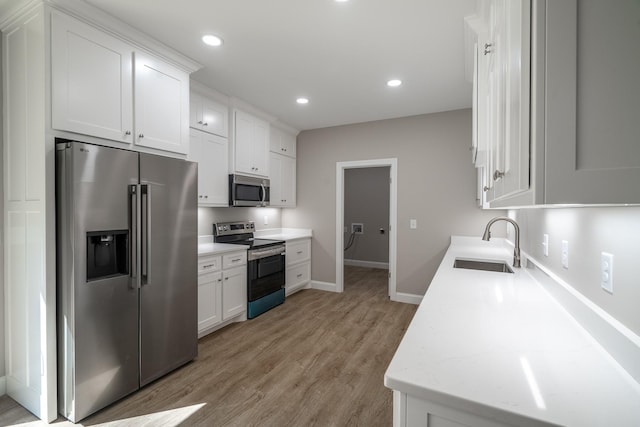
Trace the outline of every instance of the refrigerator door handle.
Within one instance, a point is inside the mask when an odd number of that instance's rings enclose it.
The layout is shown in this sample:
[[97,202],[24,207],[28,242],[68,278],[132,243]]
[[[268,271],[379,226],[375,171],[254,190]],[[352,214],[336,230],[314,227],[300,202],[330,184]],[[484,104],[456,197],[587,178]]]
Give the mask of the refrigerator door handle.
[[139,186],[134,184],[129,186],[129,192],[130,198],[129,203],[129,212],[130,230],[129,255],[130,285],[132,289],[140,288],[140,278],[138,274],[138,247],[139,215],[139,204],[138,202]]
[[149,262],[151,249],[150,238],[151,208],[151,188],[149,184],[140,184],[141,198],[141,239],[140,237],[141,253],[140,274],[141,278],[140,282],[142,286],[149,284],[150,270],[150,266]]

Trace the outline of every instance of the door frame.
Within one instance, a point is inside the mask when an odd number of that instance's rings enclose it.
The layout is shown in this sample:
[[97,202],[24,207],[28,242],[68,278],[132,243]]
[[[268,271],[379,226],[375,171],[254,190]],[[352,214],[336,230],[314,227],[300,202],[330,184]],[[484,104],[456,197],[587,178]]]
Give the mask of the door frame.
[[345,169],[351,169],[377,167],[390,167],[390,173],[389,222],[389,270],[388,293],[391,300],[396,300],[397,296],[396,286],[397,268],[397,177],[397,158],[389,158],[385,159],[378,159],[354,161],[336,162],[336,292],[344,292],[344,193]]

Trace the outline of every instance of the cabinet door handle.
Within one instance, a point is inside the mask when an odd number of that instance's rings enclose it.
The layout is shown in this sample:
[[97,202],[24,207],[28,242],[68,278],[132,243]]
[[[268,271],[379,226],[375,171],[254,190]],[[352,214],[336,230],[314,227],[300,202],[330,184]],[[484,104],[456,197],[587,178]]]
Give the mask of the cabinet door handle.
[[138,136],[140,137],[138,138],[144,138],[144,134],[142,133],[141,132]]
[[494,181],[496,181],[501,178],[505,176],[505,172],[504,171],[496,170],[495,169],[493,177]]
[[204,265],[203,268],[211,268],[215,266],[215,264],[207,264],[209,265]]
[[197,122],[199,123],[198,124],[202,125],[203,123],[203,121],[201,120]]
[[239,258],[231,260],[231,262],[236,263],[236,262],[240,262],[241,260],[241,258]]
[[302,249],[301,251],[297,251],[297,253],[298,255],[303,253]]
[[222,282],[222,279],[221,278],[216,281],[218,282]]
[[492,52],[492,49],[489,48],[493,47],[493,45],[492,43],[485,43],[484,48],[484,55],[486,55]]
[[484,193],[485,192],[489,191],[490,188],[488,186],[484,186],[483,189]]
[[298,273],[297,278],[301,278],[303,275],[304,274],[299,274]]
[[205,122],[201,124],[203,124],[203,126],[208,126],[208,124],[209,123]]
[[230,277],[225,277],[225,281],[226,279],[228,282],[229,278]]
[[125,135],[131,135],[131,131],[130,130],[126,130],[128,131],[125,131]]

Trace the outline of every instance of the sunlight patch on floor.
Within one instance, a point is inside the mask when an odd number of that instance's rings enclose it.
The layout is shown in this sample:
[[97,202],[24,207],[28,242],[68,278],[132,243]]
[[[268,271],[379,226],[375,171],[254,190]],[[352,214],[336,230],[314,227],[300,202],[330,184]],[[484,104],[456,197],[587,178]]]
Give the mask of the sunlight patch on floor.
[[[201,403],[194,405],[133,417],[96,424],[91,424],[91,427],[114,427],[137,426],[153,426],[176,427],[180,425],[207,403]],[[9,427],[40,427],[49,425],[53,425],[57,427],[76,426],[83,427],[83,423],[73,424],[67,421],[48,424],[40,420],[31,422],[16,424]]]

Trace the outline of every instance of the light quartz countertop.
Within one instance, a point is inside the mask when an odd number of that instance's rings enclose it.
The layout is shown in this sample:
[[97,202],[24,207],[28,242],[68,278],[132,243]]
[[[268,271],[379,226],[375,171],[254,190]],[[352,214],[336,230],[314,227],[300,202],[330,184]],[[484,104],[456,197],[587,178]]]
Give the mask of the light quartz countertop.
[[282,228],[280,229],[275,229],[259,230],[254,233],[255,238],[289,241],[300,239],[311,238],[312,236],[312,229],[302,229]]
[[524,267],[511,274],[452,268],[455,258],[503,260],[512,266],[513,250],[500,238],[486,243],[479,238],[452,237],[452,242],[385,374],[384,382],[387,387],[428,401],[508,424],[524,425],[613,426],[640,426],[640,386],[533,278]]
[[246,250],[250,247],[246,245],[233,244],[217,243],[213,243],[213,236],[209,235],[210,236],[198,236],[198,256],[213,255],[221,254],[230,252]]

